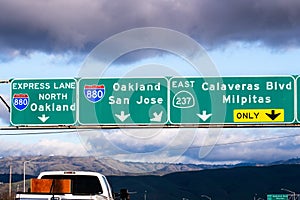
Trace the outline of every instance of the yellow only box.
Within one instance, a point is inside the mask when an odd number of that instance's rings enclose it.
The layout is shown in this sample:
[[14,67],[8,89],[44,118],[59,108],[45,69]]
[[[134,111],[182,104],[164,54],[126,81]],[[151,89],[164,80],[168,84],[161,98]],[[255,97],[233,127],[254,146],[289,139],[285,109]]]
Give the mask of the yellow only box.
[[279,122],[284,122],[284,109],[235,109],[233,112],[234,123],[235,122]]

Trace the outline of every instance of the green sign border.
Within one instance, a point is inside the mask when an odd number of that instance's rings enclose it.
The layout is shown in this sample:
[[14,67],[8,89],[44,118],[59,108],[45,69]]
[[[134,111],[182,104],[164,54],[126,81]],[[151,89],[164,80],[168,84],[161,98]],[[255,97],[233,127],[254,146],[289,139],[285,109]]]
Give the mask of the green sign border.
[[299,123],[300,123],[300,96],[297,95],[300,94],[300,75],[296,77],[295,80],[295,86],[294,84],[295,90],[294,100],[295,102],[294,115],[296,119],[296,122]]
[[[27,78],[29,79],[21,78],[14,78],[16,79],[12,79],[10,89],[10,96],[11,100],[10,105],[11,106],[10,113],[10,124],[14,126],[55,126],[64,125],[69,126],[76,125],[77,123],[78,102],[77,97],[77,92],[78,82],[76,78]],[[12,117],[13,113],[13,109],[16,110],[18,110],[12,107],[14,107],[12,99],[13,94],[13,90],[12,85],[14,82],[15,81],[47,81],[47,80],[51,81],[55,81],[57,80],[61,81],[66,80],[74,80],[75,84],[75,88],[72,93],[73,93],[72,97],[72,102],[70,103],[75,103],[75,110],[72,115],[73,116],[73,120],[72,123],[46,123],[48,122],[42,123],[13,123]],[[27,91],[22,91],[22,93],[25,93]],[[16,111],[19,112],[23,112],[21,111]],[[43,91],[45,90],[41,90],[39,91]]]

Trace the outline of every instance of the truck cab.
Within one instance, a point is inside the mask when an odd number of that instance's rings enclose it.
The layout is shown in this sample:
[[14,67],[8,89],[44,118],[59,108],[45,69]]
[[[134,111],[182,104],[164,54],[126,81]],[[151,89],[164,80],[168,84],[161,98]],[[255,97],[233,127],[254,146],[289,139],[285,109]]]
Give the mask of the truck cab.
[[47,172],[42,172],[36,179],[32,179],[30,189],[28,193],[19,193],[15,196],[17,200],[28,200],[32,199],[35,200],[39,199],[51,200],[74,199],[95,199],[100,200],[104,199],[109,200],[113,200],[114,198],[111,188],[105,176],[101,174],[96,172],[74,171],[51,171]]

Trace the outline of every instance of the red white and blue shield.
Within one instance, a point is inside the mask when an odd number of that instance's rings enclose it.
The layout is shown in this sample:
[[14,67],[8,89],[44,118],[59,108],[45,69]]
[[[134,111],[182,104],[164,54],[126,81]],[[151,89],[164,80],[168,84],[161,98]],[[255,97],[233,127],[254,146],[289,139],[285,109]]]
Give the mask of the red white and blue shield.
[[13,104],[16,109],[20,111],[22,111],[26,109],[29,104],[29,98],[28,94],[14,94],[13,97]]
[[104,97],[105,93],[105,87],[102,83],[102,85],[85,85],[84,88],[84,94],[86,98],[86,99],[93,103],[96,103],[100,101]]

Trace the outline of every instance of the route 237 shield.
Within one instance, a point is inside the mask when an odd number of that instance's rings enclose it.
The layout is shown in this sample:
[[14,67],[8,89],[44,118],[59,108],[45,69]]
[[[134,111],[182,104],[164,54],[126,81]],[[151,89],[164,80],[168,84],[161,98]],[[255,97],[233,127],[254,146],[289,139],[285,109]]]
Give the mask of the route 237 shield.
[[22,111],[26,109],[29,104],[29,98],[28,94],[14,94],[13,97],[13,104],[16,109],[20,111]]
[[100,101],[104,97],[105,93],[105,87],[102,83],[102,85],[85,85],[84,88],[84,94],[86,98],[86,99],[93,103],[96,103]]

